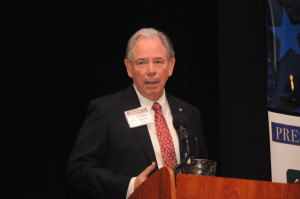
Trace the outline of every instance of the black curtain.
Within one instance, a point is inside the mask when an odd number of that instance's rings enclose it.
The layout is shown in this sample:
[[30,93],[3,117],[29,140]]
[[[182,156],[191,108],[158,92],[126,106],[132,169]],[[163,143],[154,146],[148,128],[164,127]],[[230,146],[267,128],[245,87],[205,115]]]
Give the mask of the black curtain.
[[209,152],[209,158],[218,161],[218,176],[234,177],[266,180],[270,180],[269,151],[266,108],[266,61],[264,9],[263,2],[248,0],[242,3],[231,1],[190,1],[168,0],[158,1],[154,0],[132,1],[94,1],[25,1],[17,3],[7,3],[1,7],[5,14],[1,19],[3,23],[1,52],[3,59],[4,99],[2,115],[4,119],[4,129],[2,142],[3,152],[0,178],[5,181],[0,198],[63,198],[75,198],[74,192],[65,182],[65,171],[68,158],[84,118],[88,102],[97,97],[119,91],[129,86],[131,82],[127,75],[123,61],[127,41],[134,32],[143,27],[153,27],[163,31],[170,37],[174,44],[176,56],[175,72],[166,85],[167,91],[198,107],[201,111],[207,145]]
[[232,0],[228,2],[222,1],[219,2],[219,60],[218,68],[219,74],[219,87],[220,124],[220,152],[221,172],[222,176],[248,179],[267,180],[271,179],[269,136],[268,129],[267,100],[267,58],[266,35],[266,28],[265,1],[236,1]]

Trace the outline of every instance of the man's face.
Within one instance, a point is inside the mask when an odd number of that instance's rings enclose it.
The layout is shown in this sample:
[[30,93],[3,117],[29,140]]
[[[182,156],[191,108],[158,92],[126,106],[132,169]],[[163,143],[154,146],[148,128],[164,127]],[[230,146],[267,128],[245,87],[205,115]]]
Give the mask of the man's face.
[[161,41],[159,37],[139,37],[134,46],[131,58],[133,58],[131,62],[125,58],[125,63],[129,77],[132,78],[135,85],[139,92],[145,97],[153,101],[157,101],[161,97],[163,93],[165,84],[167,80],[172,74],[175,62],[175,58],[168,59],[167,52],[165,47]]

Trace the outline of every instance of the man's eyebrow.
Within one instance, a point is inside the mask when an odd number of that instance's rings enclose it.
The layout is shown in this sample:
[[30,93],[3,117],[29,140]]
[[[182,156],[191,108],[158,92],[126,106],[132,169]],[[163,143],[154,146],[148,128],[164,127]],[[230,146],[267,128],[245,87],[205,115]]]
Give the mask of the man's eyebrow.
[[147,60],[147,58],[137,58],[136,61],[142,61]]

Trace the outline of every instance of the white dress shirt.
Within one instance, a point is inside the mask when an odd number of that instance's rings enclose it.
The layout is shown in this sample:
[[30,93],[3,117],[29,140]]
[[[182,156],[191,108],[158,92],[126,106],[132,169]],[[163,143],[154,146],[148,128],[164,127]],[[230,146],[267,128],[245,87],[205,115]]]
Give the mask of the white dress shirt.
[[[180,153],[178,137],[175,129],[173,125],[173,119],[169,105],[166,98],[165,92],[164,90],[163,94],[160,99],[155,102],[157,102],[161,105],[162,109],[162,113],[164,116],[166,120],[173,142],[175,149],[176,158],[178,164],[180,161]],[[148,130],[151,140],[155,154],[158,168],[160,169],[164,166],[160,148],[160,145],[158,139],[154,122],[148,124],[147,125]],[[148,99],[141,95],[134,85],[134,88],[138,96],[141,106],[142,107],[146,107],[152,116],[154,121],[154,117],[155,113],[153,109],[152,108],[154,101],[152,101]],[[133,193],[134,189],[134,184],[136,177],[133,177],[130,182],[129,185],[127,192],[126,198],[127,198]]]

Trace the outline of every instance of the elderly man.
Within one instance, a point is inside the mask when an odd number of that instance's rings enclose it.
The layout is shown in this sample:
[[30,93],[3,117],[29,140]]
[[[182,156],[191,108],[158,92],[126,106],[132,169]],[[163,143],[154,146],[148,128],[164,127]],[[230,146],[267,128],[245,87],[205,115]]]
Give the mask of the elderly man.
[[126,198],[144,181],[151,172],[164,166],[175,167],[184,157],[184,152],[179,143],[176,131],[172,123],[173,117],[179,114],[185,114],[189,121],[190,153],[196,158],[206,158],[206,151],[198,109],[175,97],[166,93],[164,88],[167,81],[173,72],[175,61],[174,50],[168,37],[163,33],[152,28],[144,28],[135,33],[128,42],[125,61],[128,75],[133,81],[133,85],[123,91],[96,99],[90,103],[85,121],[80,131],[68,165],[67,177],[70,183],[81,192],[92,198]]

